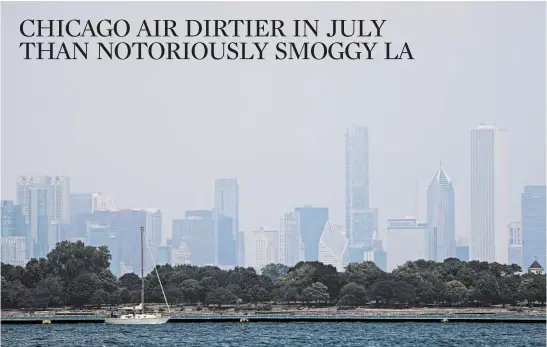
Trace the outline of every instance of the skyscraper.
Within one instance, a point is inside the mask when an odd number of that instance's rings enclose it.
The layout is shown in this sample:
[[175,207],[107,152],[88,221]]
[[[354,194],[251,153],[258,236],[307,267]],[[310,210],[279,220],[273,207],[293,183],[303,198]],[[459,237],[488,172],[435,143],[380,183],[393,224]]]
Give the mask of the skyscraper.
[[300,238],[298,226],[298,218],[295,212],[285,214],[280,223],[279,240],[279,250],[278,263],[290,266],[294,266],[300,260],[299,256],[300,250]]
[[429,228],[428,237],[428,259],[441,262],[448,258],[455,257],[455,228],[454,205],[454,190],[450,179],[441,166],[430,182],[427,191],[427,223]]
[[278,242],[279,240],[278,231],[262,228],[255,231],[254,236],[254,246],[253,250],[254,256],[254,266],[257,271],[261,271],[263,267],[269,264],[278,262]]
[[521,228],[523,248],[523,259],[522,266],[523,270],[527,269],[536,259],[544,268],[546,265],[546,235],[547,231],[546,226],[546,186],[525,186],[521,198]]
[[329,217],[328,212],[328,208],[323,208],[308,206],[303,206],[305,207],[296,208],[295,211],[297,215],[298,227],[300,234],[300,238],[304,251],[303,260],[308,261],[318,261],[318,251],[319,241],[325,225]]
[[327,221],[321,236],[319,244],[319,261],[326,265],[332,265],[340,272],[344,271],[345,267],[349,263],[348,244],[345,230],[341,227],[334,225]]
[[50,207],[49,211],[50,215],[50,221],[54,221],[58,224],[70,224],[70,204],[71,200],[70,195],[70,177],[64,176],[56,176],[51,178],[50,183],[51,184],[49,200],[50,200]]
[[232,222],[232,231],[236,249],[235,251],[237,256],[237,264],[240,266],[244,266],[244,251],[240,253],[241,247],[240,243],[239,216],[239,187],[236,178],[228,178],[226,179],[217,179],[215,182],[215,204],[214,208],[218,210],[224,216],[231,218]]
[[509,239],[508,262],[510,264],[516,264],[522,267],[522,244],[521,223],[519,222],[512,222],[508,225],[509,231]]
[[237,265],[238,247],[234,238],[233,229],[234,224],[232,219],[219,212],[220,211],[214,208],[213,213],[215,241],[216,252],[215,250],[215,265],[229,266],[233,266]]
[[[345,170],[346,180],[346,233],[349,239],[351,245],[357,244],[357,239],[364,239],[362,241],[370,246],[372,243],[372,231],[366,229],[364,214],[370,213],[369,208],[369,166],[368,143],[368,129],[365,127],[353,127],[346,130],[345,141],[345,158],[346,166]],[[367,239],[362,238],[365,234]]]
[[70,206],[71,221],[81,214],[88,214],[93,212],[93,200],[92,193],[71,193],[70,198],[71,201]]
[[417,222],[414,218],[407,217],[402,219],[392,219],[388,220],[387,235],[387,270],[390,272],[398,267],[408,261],[415,261],[421,259],[425,259],[427,255],[428,235],[428,229],[426,223]]
[[471,213],[471,225],[470,260],[475,260],[501,263],[505,265],[508,261],[509,234],[507,226],[509,222],[508,217],[508,154],[507,131],[492,125],[480,125],[478,128],[471,130],[471,199],[470,203]]
[[22,212],[21,206],[15,205],[13,201],[6,200],[2,200],[0,205],[1,225],[1,237],[8,237],[13,236],[26,237],[26,232],[25,221]]

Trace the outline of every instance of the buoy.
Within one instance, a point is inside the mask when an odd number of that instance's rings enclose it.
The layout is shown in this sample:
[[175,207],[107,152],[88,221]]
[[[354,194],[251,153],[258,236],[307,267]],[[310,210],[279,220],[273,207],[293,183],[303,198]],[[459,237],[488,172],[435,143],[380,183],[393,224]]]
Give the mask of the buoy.
[[250,321],[246,318],[240,318],[240,322],[248,322]]
[[43,319],[42,324],[51,324],[51,320],[44,320]]
[[444,323],[450,322],[449,321],[449,320],[445,318],[440,321]]

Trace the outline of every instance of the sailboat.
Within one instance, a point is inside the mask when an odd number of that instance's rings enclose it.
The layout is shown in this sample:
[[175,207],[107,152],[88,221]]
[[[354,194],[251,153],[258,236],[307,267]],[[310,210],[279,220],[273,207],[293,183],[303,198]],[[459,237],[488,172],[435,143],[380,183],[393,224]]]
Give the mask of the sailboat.
[[[169,319],[169,317],[163,317],[159,314],[149,314],[145,313],[144,296],[144,290],[145,286],[144,277],[144,252],[145,232],[144,227],[141,227],[141,293],[141,303],[134,307],[125,307],[121,310],[133,310],[133,314],[123,314],[119,317],[111,317],[105,319],[105,324],[137,324],[141,325],[148,324],[165,324]],[[156,274],[166,303],[169,311],[170,312],[169,304],[168,304],[159,275],[155,266]],[[140,311],[140,313],[136,312]]]

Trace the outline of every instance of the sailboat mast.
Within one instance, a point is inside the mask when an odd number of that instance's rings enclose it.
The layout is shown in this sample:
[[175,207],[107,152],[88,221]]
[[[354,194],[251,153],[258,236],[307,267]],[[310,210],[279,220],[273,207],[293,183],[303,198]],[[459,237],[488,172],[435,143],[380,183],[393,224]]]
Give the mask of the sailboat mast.
[[141,226],[141,305],[143,315],[144,313],[144,289],[145,285],[144,280],[144,227]]

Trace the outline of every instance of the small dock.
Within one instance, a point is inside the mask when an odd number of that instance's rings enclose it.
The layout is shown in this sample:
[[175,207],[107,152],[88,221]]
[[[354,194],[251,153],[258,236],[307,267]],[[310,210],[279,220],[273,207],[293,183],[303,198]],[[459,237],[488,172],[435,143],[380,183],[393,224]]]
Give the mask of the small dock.
[[[547,324],[547,320],[545,316],[516,316],[472,315],[289,315],[179,315],[175,315],[169,319],[168,323],[247,323],[270,322],[284,323],[303,322],[352,322],[371,323],[380,322],[385,323],[389,322],[396,323],[414,322],[423,323],[527,323]],[[0,324],[68,324],[89,323],[104,324],[105,316],[32,316],[30,317],[0,317]]]

